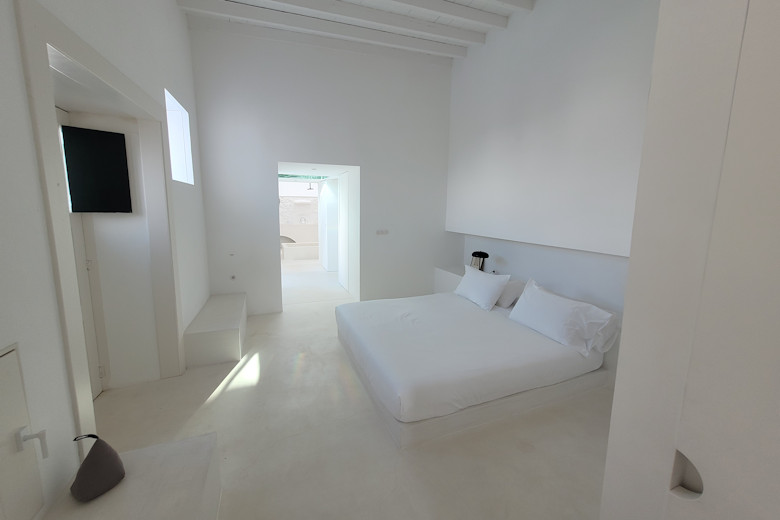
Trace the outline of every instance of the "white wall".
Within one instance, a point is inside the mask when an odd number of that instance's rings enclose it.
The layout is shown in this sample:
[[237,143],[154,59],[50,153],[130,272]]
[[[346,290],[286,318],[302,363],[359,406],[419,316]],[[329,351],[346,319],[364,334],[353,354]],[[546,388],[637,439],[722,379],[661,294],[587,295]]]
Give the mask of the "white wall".
[[514,13],[506,30],[490,32],[486,45],[470,49],[468,57],[456,61],[453,70],[450,152],[446,229],[476,235],[626,256],[628,257],[657,13],[657,0],[537,0],[532,11]]
[[[170,212],[175,240],[175,261],[178,273],[177,294],[181,317],[182,332],[196,316],[210,295],[205,216],[200,171],[195,168],[195,186],[177,182],[173,182],[172,195],[173,204]],[[198,127],[193,126],[193,135]],[[193,143],[197,139],[193,136]],[[193,150],[197,149],[193,144]]]
[[[42,196],[39,166],[36,155],[12,0],[0,0],[0,58],[5,69],[0,81],[2,116],[0,120],[0,154],[3,158],[3,188],[0,192],[0,320],[0,345],[18,342],[33,430],[47,429],[50,455],[40,463],[47,504],[60,493],[78,466],[77,446],[72,441],[76,427],[64,352],[63,331],[61,327]],[[73,0],[44,0],[44,4],[101,54],[106,57],[162,105],[164,87],[168,87],[195,117],[194,100],[186,24],[175,2],[151,0],[131,3],[114,0],[96,3]],[[208,294],[206,263],[195,258],[194,270],[180,269],[180,287],[186,294],[184,300],[197,300],[198,285]],[[187,200],[172,210],[176,214],[192,211],[194,223],[203,212],[199,191],[173,197],[178,201]],[[190,228],[189,242],[206,244],[203,232],[199,238],[195,223]],[[188,241],[187,232],[181,231],[179,245]],[[198,246],[178,249],[196,251]]]
[[[318,222],[315,218],[313,222],[307,218],[307,221],[312,223],[302,224],[287,224],[283,222],[280,225],[280,235],[288,237],[299,243],[318,243]],[[294,214],[296,211],[291,211],[286,214]],[[286,201],[282,198],[282,204],[284,205]],[[285,215],[280,215],[280,218],[284,218]],[[308,210],[306,213],[310,213]]]
[[338,214],[338,179],[329,179],[320,183],[319,226],[319,256],[321,264],[326,271],[338,271],[338,225],[339,221]]
[[304,198],[311,197],[318,198],[319,189],[318,182],[314,182],[310,183],[306,182],[288,181],[279,180],[279,197],[300,197]]
[[291,238],[296,242],[317,243],[319,239],[319,227],[318,223],[319,217],[319,187],[316,182],[311,184],[311,190],[309,190],[310,183],[279,181],[279,205],[280,235]]
[[10,0],[0,0],[0,60],[4,65],[4,72],[0,76],[0,110],[3,115],[0,119],[0,154],[3,158],[2,179],[3,187],[0,191],[0,319],[0,343],[3,347],[18,343],[32,430],[47,429],[49,458],[39,461],[46,501],[51,500],[77,468],[77,454],[75,444],[71,441],[75,427],[65,361],[42,195],[17,35],[13,5]]
[[360,253],[361,248],[360,239],[360,174],[358,170],[346,172],[338,177],[338,236],[337,240],[338,256],[337,260],[338,266],[338,281],[354,298],[359,300],[361,296],[360,279],[361,266]]
[[[282,40],[294,38],[268,29],[190,17],[190,21],[199,108],[212,287],[212,293],[247,292],[249,314],[281,311],[281,288],[278,247],[277,170],[279,161],[354,165],[360,167],[361,295],[363,299],[421,294],[433,290],[433,267],[444,252],[453,254],[444,232],[444,216],[449,106],[450,60],[394,52],[354,51],[338,48],[327,40],[304,37],[317,45]],[[388,229],[388,235],[376,235],[377,229]]]
[[130,2],[115,0],[88,3],[78,0],[41,0],[42,4],[164,107],[164,89],[168,89],[188,112],[190,117],[195,186],[176,182],[171,185],[172,206],[170,210],[175,243],[174,258],[177,275],[177,295],[181,314],[180,325],[183,331],[199,311],[209,296],[209,277],[206,251],[205,224],[198,144],[196,100],[192,80],[192,67],[186,21],[174,0],[141,0]]
[[548,289],[565,296],[589,302],[612,311],[622,312],[624,294],[629,262],[625,257],[573,250],[480,237],[466,236],[462,260],[464,264],[470,263],[472,251],[486,251],[490,256],[485,261],[484,271],[489,272],[495,270],[497,274],[510,274],[515,277],[525,280],[532,278]]
[[114,388],[159,379],[160,371],[155,324],[148,218],[141,167],[141,155],[138,126],[135,121],[120,118],[81,113],[69,113],[69,125],[124,134],[128,153],[128,165],[133,213],[127,214],[94,213],[86,215],[90,222],[85,231],[93,235],[96,256],[90,259],[99,279],[100,302],[92,302],[102,306],[105,348],[108,357],[107,376],[104,380],[104,388]]
[[[777,329],[780,312],[778,265],[779,176],[780,107],[777,102],[780,77],[776,62],[780,46],[780,6],[773,0],[719,2],[662,0],[627,288],[622,351],[617,376],[605,473],[601,518],[605,520],[775,518],[780,507],[777,484],[780,459],[777,440],[780,436]],[[675,451],[684,453],[700,471],[704,491],[698,499],[684,498],[671,491]]]

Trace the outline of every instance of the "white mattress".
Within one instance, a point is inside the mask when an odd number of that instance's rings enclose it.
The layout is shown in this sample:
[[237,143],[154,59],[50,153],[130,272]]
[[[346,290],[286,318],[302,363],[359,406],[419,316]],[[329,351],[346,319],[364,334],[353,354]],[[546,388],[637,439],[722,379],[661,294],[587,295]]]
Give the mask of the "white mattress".
[[339,336],[371,386],[375,396],[396,419],[403,422],[411,422],[450,414],[467,407],[535,388],[555,384],[597,369],[602,365],[603,355],[593,351],[587,359],[575,351],[507,318],[508,310],[484,311],[468,300],[451,292],[417,297],[369,301],[340,305],[335,309]]

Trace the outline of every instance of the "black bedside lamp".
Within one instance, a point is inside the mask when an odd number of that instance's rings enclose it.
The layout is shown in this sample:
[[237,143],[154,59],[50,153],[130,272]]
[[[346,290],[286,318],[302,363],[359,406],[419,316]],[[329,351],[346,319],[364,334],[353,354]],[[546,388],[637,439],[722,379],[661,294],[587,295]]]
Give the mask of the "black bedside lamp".
[[471,267],[473,267],[480,270],[484,270],[484,260],[489,257],[488,253],[480,251],[476,251],[472,253]]

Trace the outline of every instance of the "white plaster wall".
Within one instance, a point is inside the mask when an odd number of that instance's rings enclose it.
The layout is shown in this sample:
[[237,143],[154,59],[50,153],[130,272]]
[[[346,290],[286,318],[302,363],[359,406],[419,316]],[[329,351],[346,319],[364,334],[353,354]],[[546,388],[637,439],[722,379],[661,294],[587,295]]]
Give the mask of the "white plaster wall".
[[[361,268],[360,249],[360,171],[348,171],[338,177],[338,213],[339,217],[338,224],[338,281],[356,300],[361,298],[360,276]],[[384,229],[382,233],[388,233]]]
[[317,196],[312,196],[310,191],[306,196],[288,196],[280,195],[279,211],[280,225],[280,234],[299,242],[317,243],[319,234],[319,201]]
[[[181,317],[180,324],[183,332],[199,312],[210,295],[204,206],[203,202],[202,185],[199,169],[195,168],[195,186],[177,182],[173,182],[172,193],[173,204],[169,211],[175,239],[175,261],[178,273],[177,295]],[[192,150],[198,150],[194,144]],[[196,127],[192,127],[194,135]]]
[[285,181],[279,180],[279,195],[282,197],[317,197],[319,189],[318,182],[311,183],[311,190],[309,189],[310,183],[306,182]]
[[[48,429],[49,458],[40,462],[46,502],[50,503],[63,489],[78,467],[77,446],[71,441],[76,431],[54,283],[40,180],[19,48],[12,0],[0,0],[0,60],[5,68],[0,83],[2,114],[0,121],[0,154],[3,158],[2,174],[3,186],[0,195],[0,345],[18,342],[33,430]],[[164,87],[168,87],[195,118],[195,100],[189,54],[189,42],[183,17],[174,0],[133,2],[89,2],[78,0],[43,0],[43,4],[58,15],[66,24],[162,104]],[[206,268],[203,210],[199,190],[176,200],[187,199],[189,204],[178,204],[175,213],[193,212],[188,231],[179,232],[179,241],[190,242],[194,245],[178,249],[192,252],[194,261],[181,256],[180,264],[191,261],[192,271],[186,271],[179,289],[185,293],[185,304],[200,309],[199,299],[208,297],[208,274]],[[195,256],[199,248],[202,260]]]
[[96,253],[95,262],[101,295],[102,315],[104,320],[106,348],[109,359],[100,361],[108,363],[108,376],[104,382],[104,388],[114,388],[159,379],[160,370],[155,329],[154,299],[152,293],[152,280],[148,218],[142,178],[140,170],[141,160],[138,126],[136,122],[119,118],[81,113],[69,113],[69,123],[74,126],[125,134],[132,203],[132,214],[89,213]]
[[[307,212],[307,224],[289,224],[282,222],[280,225],[280,235],[289,237],[297,242],[318,243],[318,219],[314,219],[313,224],[308,211]],[[289,217],[289,214],[285,215],[282,213],[281,218]],[[290,211],[295,216],[296,211]],[[297,215],[299,222],[301,215]]]
[[497,274],[510,274],[523,280],[532,278],[548,289],[564,296],[589,302],[609,310],[622,313],[629,261],[625,257],[501,240],[482,237],[465,236],[462,263],[470,263],[472,251],[486,251],[490,256],[486,259],[484,269],[487,273],[495,270]]
[[[282,225],[305,226],[314,226],[315,228],[318,221],[318,202],[317,198],[309,197],[304,198],[300,197],[280,197],[280,219]],[[316,237],[316,230],[314,233]]]
[[175,0],[141,0],[130,2],[115,0],[92,2],[81,0],[40,0],[43,5],[164,107],[164,89],[168,89],[189,113],[191,130],[195,186],[175,182],[170,184],[172,205],[169,209],[173,230],[175,267],[177,271],[177,296],[181,314],[180,327],[182,332],[200,310],[210,294],[205,232],[205,224],[198,144],[196,99],[192,79],[192,65],[186,21]]
[[50,502],[76,470],[78,461],[75,443],[71,442],[75,428],[64,354],[40,180],[22,68],[12,0],[0,0],[0,60],[3,64],[3,73],[0,77],[0,156],[4,158],[1,170],[3,187],[0,191],[0,311],[0,343],[3,347],[18,343],[32,430],[47,429],[49,458],[39,461],[46,502]]
[[[212,293],[247,292],[249,314],[281,311],[277,169],[279,161],[354,165],[360,167],[361,297],[366,299],[428,293],[433,287],[433,267],[444,252],[451,252],[444,229],[444,216],[449,106],[450,60],[399,53],[368,53],[333,48],[323,39],[318,46],[276,39],[278,32],[241,25],[190,18],[196,88],[198,92]],[[388,229],[387,235],[376,235],[377,229]]]
[[467,234],[628,256],[657,15],[657,0],[537,0],[532,11],[513,14],[508,29],[491,32],[485,46],[470,48],[468,57],[456,61],[453,70],[450,149],[446,229]]
[[326,271],[338,271],[338,265],[338,179],[329,179],[320,183],[319,226],[319,256],[321,264]]
[[[777,414],[778,382],[777,316],[779,312],[777,256],[780,252],[776,222],[780,219],[778,170],[780,166],[777,92],[780,84],[776,58],[780,49],[778,4],[772,0],[723,2],[662,0],[653,75],[626,298],[623,343],[618,370],[607,454],[601,514],[602,520],[775,518],[780,505],[777,492],[780,422]],[[682,498],[669,491],[676,449],[687,455],[700,472],[704,491],[698,499]]]

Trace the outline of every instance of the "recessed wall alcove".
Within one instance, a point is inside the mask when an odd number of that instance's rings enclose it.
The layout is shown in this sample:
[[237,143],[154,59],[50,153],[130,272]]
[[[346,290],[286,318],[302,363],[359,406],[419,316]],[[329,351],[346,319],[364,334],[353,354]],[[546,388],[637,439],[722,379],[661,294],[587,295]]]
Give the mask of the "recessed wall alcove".
[[698,470],[690,460],[683,454],[679,451],[676,451],[672,474],[670,489],[673,495],[681,498],[692,499],[700,497],[703,492],[703,485],[702,478]]

